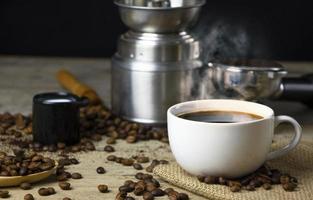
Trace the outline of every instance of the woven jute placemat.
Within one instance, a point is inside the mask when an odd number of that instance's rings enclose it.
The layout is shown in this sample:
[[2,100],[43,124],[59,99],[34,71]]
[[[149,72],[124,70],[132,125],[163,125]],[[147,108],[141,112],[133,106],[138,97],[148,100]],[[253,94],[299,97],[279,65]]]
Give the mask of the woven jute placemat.
[[[182,188],[194,193],[205,197],[209,199],[220,200],[290,200],[313,200],[313,141],[302,141],[296,148],[287,155],[269,162],[268,165],[272,168],[278,169],[284,173],[289,173],[297,178],[299,182],[298,189],[292,192],[288,192],[284,191],[281,185],[274,185],[271,190],[264,190],[263,188],[259,188],[255,191],[243,191],[236,193],[232,193],[227,186],[217,185],[209,185],[199,182],[196,177],[189,174],[180,167],[177,163],[173,163],[166,165],[160,165],[154,168],[154,173],[162,179],[174,185]],[[287,143],[286,141],[280,141],[273,144],[273,149],[276,149],[277,147]]]

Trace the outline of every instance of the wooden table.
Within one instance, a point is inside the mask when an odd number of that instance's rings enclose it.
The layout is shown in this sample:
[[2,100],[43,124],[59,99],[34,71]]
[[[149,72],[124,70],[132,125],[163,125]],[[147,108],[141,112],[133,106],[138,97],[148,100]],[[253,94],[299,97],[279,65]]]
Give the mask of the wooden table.
[[[74,58],[63,58],[31,57],[9,56],[0,56],[0,112],[8,111],[14,113],[21,112],[26,114],[31,112],[33,95],[37,93],[51,91],[58,91],[62,90],[56,81],[55,76],[58,69],[63,68],[69,69],[73,73],[81,80],[90,85],[97,90],[107,106],[110,104],[110,59]],[[80,172],[84,178],[80,180],[70,180],[74,190],[66,191],[60,190],[56,183],[51,179],[36,184],[33,189],[29,191],[25,191],[18,188],[8,188],[12,196],[10,199],[22,199],[26,193],[32,193],[38,199],[61,199],[66,196],[76,200],[85,199],[114,199],[119,186],[127,179],[133,179],[133,175],[138,172],[131,167],[126,167],[106,161],[107,153],[102,151],[105,144],[104,140],[96,144],[97,151],[92,152],[75,154],[81,163],[77,165],[70,166],[69,171],[74,172]],[[125,141],[119,141],[115,146],[117,156],[129,156],[138,154],[143,149],[144,154],[152,158],[165,159],[172,161],[174,160],[168,145],[157,141],[140,142],[135,144],[126,144]],[[298,119],[303,125],[304,139],[309,140],[313,140],[313,110],[306,107],[299,103],[273,102],[268,102],[275,110],[276,113],[290,115]],[[305,63],[285,62],[283,63],[292,74],[313,72],[313,63]],[[57,194],[49,197],[40,197],[37,192],[39,187],[52,186],[57,190]],[[104,194],[98,192],[97,187],[98,184],[105,184],[109,185],[111,192]],[[288,126],[279,128],[278,137],[287,137],[291,131]],[[100,175],[96,173],[96,167],[102,166],[107,170],[106,174]],[[187,192],[192,199],[205,199],[196,195]],[[163,187],[171,186],[162,182]],[[56,157],[52,153],[48,156]],[[184,190],[176,188],[179,192]],[[168,199],[166,197],[157,199]]]

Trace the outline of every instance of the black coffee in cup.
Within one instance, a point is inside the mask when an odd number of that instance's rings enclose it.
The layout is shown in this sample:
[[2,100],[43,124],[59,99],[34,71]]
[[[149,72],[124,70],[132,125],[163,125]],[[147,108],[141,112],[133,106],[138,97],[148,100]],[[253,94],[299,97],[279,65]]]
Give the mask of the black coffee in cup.
[[202,122],[213,123],[234,123],[241,122],[258,120],[263,118],[264,117],[255,114],[243,112],[235,111],[222,111],[210,110],[208,111],[198,111],[186,113],[178,115],[178,117],[189,120]]

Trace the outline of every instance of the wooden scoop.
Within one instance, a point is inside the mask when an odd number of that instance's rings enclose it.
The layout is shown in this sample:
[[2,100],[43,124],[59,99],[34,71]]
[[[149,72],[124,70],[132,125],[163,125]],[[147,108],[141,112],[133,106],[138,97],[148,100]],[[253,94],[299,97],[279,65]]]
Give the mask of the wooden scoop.
[[18,186],[22,183],[25,182],[32,183],[37,182],[44,179],[48,178],[51,174],[55,172],[57,167],[57,163],[55,166],[55,167],[49,170],[37,173],[24,176],[0,176],[0,187]]
[[62,69],[63,70],[59,70],[56,76],[57,80],[59,81],[60,85],[74,94],[80,97],[87,97],[90,103],[93,104],[97,104],[101,103],[101,99],[93,89],[87,85],[79,81],[73,74],[66,70]]

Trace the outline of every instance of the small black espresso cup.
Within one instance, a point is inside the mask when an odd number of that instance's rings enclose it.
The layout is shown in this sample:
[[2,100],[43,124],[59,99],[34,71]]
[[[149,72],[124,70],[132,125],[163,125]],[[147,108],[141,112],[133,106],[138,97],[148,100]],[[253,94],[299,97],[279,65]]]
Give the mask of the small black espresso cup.
[[44,145],[48,145],[55,144],[59,142],[65,143],[69,145],[73,144],[78,143],[80,139],[79,126],[79,108],[88,104],[88,98],[81,98],[75,95],[69,93],[59,92],[54,92],[52,93],[46,93],[38,94],[33,97],[33,140]]

